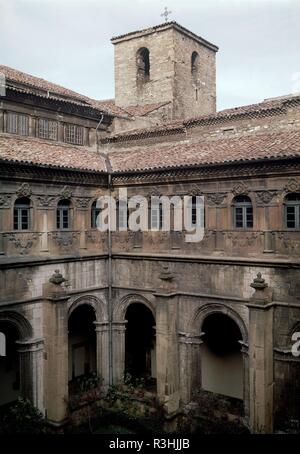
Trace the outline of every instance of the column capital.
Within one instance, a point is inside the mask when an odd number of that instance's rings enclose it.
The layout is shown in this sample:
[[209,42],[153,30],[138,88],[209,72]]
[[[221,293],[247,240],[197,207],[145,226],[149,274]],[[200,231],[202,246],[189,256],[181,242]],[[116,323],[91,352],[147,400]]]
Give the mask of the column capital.
[[241,353],[248,355],[249,355],[249,347],[248,343],[245,342],[240,340],[240,341],[237,342],[241,345]]
[[21,341],[15,341],[18,346],[18,353],[35,352],[44,350],[44,339],[42,338],[34,338],[30,339],[26,339]]
[[205,333],[201,333],[199,334],[183,332],[178,332],[179,340],[180,343],[187,344],[192,344],[199,345],[203,344],[203,342],[202,338]]

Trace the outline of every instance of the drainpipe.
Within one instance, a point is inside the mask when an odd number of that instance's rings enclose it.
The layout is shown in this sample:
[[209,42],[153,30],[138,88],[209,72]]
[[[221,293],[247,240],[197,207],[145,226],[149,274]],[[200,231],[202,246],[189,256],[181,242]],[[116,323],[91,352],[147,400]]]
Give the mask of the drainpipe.
[[[112,290],[112,246],[111,223],[111,216],[109,215],[108,225],[108,259],[107,264],[108,286],[108,315],[109,337],[109,385],[111,386],[113,383],[113,333],[112,329],[113,315]],[[110,199],[113,191],[112,176],[112,170],[110,162],[108,157],[106,153],[100,152],[99,153],[97,131],[104,118],[104,114],[102,114],[101,118],[97,126],[96,131],[96,135],[97,153],[104,159],[106,166],[108,178],[108,182],[107,186],[109,193]],[[109,214],[111,214],[111,204],[109,208]]]
[[[112,246],[111,223],[111,215],[109,215],[108,244],[108,305],[109,327],[109,385],[111,386],[113,383],[113,333],[112,329],[113,315],[112,292]],[[108,177],[108,186],[110,199],[111,201],[112,192],[113,190],[110,163],[109,162],[109,167],[107,166],[108,172],[109,170]],[[110,204],[109,214],[111,213],[111,206]],[[107,162],[108,164],[108,157]]]

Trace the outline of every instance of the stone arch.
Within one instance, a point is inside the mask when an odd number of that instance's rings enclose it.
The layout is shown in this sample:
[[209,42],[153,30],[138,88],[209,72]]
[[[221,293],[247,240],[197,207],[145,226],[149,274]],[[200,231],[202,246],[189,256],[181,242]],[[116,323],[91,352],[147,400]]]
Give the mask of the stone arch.
[[[33,331],[31,324],[24,316],[16,311],[0,311],[0,329],[3,329],[6,337],[6,345],[8,349],[5,356],[4,360],[0,366],[0,376],[1,380],[0,387],[0,405],[8,404],[16,400],[18,396],[22,396],[31,400],[34,405],[43,411],[43,399],[42,395],[43,391],[43,356],[42,358],[43,343],[43,339],[32,339]],[[37,379],[38,375],[42,379]]]
[[99,298],[93,295],[82,295],[73,301],[68,310],[68,319],[74,310],[83,305],[88,305],[92,307],[95,313],[96,321],[98,322],[102,322],[107,320],[107,318],[105,308],[105,303]]
[[3,322],[9,323],[14,325],[20,337],[20,340],[26,340],[32,338],[33,332],[32,327],[30,323],[24,316],[17,312],[13,311],[0,311],[0,323]]
[[209,315],[217,313],[221,313],[231,318],[237,325],[241,332],[244,344],[248,342],[248,331],[245,323],[238,313],[229,307],[224,304],[216,303],[208,303],[196,310],[193,316],[190,320],[188,324],[188,331],[197,334],[201,333],[203,323],[206,317]]
[[197,83],[198,81],[200,66],[200,58],[198,52],[194,51],[191,56],[191,72],[193,81]]
[[140,82],[143,83],[148,81],[150,77],[150,52],[148,48],[145,47],[141,47],[137,52],[136,57],[137,77]]
[[154,318],[155,321],[156,319],[156,312],[155,307],[153,303],[143,296],[138,294],[129,294],[124,297],[119,301],[114,309],[114,320],[119,321],[125,321],[125,317],[127,309],[132,303],[140,303],[145,305],[151,312]]

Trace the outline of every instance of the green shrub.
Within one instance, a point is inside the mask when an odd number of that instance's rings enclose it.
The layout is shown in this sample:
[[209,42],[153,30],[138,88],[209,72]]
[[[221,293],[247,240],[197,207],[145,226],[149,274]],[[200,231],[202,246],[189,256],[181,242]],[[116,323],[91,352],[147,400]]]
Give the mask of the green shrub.
[[28,399],[18,398],[17,402],[8,408],[8,410],[3,416],[0,425],[0,433],[5,434],[37,434],[46,433],[46,426],[44,418],[41,412],[36,408],[32,404]]

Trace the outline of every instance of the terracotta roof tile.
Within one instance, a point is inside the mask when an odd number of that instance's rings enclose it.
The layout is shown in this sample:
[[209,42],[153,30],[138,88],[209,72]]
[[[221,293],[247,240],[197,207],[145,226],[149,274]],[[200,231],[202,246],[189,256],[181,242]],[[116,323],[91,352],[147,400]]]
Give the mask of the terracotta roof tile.
[[269,115],[275,112],[279,113],[284,112],[287,106],[291,104],[300,105],[300,94],[297,95],[291,95],[264,101],[260,103],[226,109],[209,115],[207,115],[189,118],[185,120],[176,120],[157,126],[141,129],[134,129],[116,134],[112,135],[108,138],[102,140],[108,142],[112,141],[123,142],[121,141],[131,140],[168,134],[174,132],[184,132],[186,128],[203,124],[204,125],[208,125],[216,123],[222,120],[226,120],[235,119],[236,117],[245,116],[252,118],[260,117],[265,115]]
[[16,136],[5,134],[0,135],[0,160],[15,162],[24,163],[53,167],[102,172],[106,170],[104,159],[93,150],[80,147],[32,138],[21,138]]
[[217,139],[215,140],[204,140],[192,143],[184,142],[168,144],[153,144],[147,147],[143,146],[117,150],[109,152],[109,158],[114,172],[121,172],[181,167],[188,166],[218,164],[233,162],[296,156],[300,157],[300,131],[289,131],[291,132],[255,133],[238,137]]
[[[181,142],[170,145],[160,144],[153,144],[148,147],[141,146],[123,150],[109,151],[108,156],[113,172],[120,172],[153,170],[201,165],[211,165],[242,161],[246,161],[287,157],[300,157],[300,131],[261,133],[254,133],[239,137],[208,140],[204,140],[196,142]],[[13,162],[26,163],[38,165],[99,172],[107,171],[103,154],[97,154],[94,150],[32,138],[22,138],[2,133],[0,137],[0,160]]]
[[148,104],[144,106],[130,106],[126,108],[122,108],[116,105],[114,99],[104,100],[96,100],[80,94],[74,91],[48,81],[43,79],[3,65],[0,65],[0,73],[4,74],[11,89],[46,97],[53,99],[62,99],[69,102],[86,105],[107,113],[113,116],[120,116],[124,117],[140,115],[141,116],[145,115],[168,103],[162,103]]
[[24,85],[24,87],[38,89],[47,93],[48,92],[75,100],[88,103],[89,98],[74,91],[53,83],[46,80],[23,72],[0,64],[0,73],[4,74],[7,79],[15,82],[19,84]]

